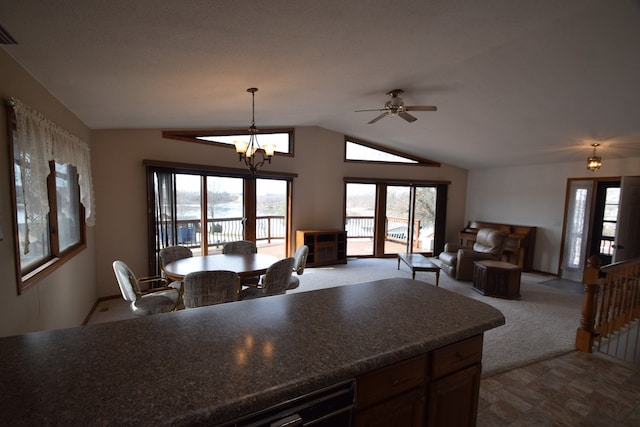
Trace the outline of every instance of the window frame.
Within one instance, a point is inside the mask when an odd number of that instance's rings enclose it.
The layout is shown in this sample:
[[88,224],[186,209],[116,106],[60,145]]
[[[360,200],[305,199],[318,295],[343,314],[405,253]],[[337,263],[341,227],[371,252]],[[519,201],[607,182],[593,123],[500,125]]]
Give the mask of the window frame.
[[[15,156],[16,118],[12,108],[7,108],[8,137],[11,184],[10,188],[11,194],[15,268],[16,274],[18,296],[22,293],[63,265],[85,249],[87,245],[85,209],[82,203],[78,203],[79,241],[62,251],[59,247],[57,210],[57,197],[55,160],[49,161],[49,173],[47,177],[47,192],[49,204],[48,224],[49,238],[49,255],[39,260],[27,268],[23,268],[21,264],[19,229],[17,199]],[[76,180],[77,196],[80,201],[80,189]]]
[[[162,131],[162,138],[216,146],[235,150],[235,146],[231,144],[203,140],[198,138],[205,137],[246,135],[250,132],[246,129],[219,129],[197,130],[168,130]],[[287,133],[289,136],[289,152],[276,151],[274,155],[276,156],[295,157],[295,128],[269,128],[267,129],[260,129],[257,134],[258,142],[261,134]]]
[[[344,138],[344,151],[343,156],[344,162],[359,163],[380,164],[399,165],[416,167],[414,166],[426,167],[441,167],[441,163],[437,162],[421,157],[410,154],[381,145],[345,135]],[[365,160],[347,159],[347,145],[349,142],[392,155],[406,158],[407,159],[415,161],[416,163],[401,162],[385,161]]]
[[146,159],[142,162],[145,169],[147,188],[147,241],[148,263],[147,274],[154,275],[159,273],[158,252],[156,245],[154,206],[154,196],[153,173],[158,170],[175,174],[185,174],[189,175],[240,178],[244,180],[244,197],[246,225],[244,239],[256,241],[256,178],[265,179],[276,179],[288,181],[287,198],[287,221],[285,225],[287,228],[285,240],[285,252],[289,254],[293,237],[292,216],[293,194],[293,180],[299,176],[295,173],[290,173],[259,170],[255,175],[251,175],[248,169],[242,169],[193,164],[179,163]]
[[448,195],[448,188],[452,181],[425,180],[389,179],[377,178],[343,177],[343,192],[344,196],[343,205],[343,223],[346,223],[347,217],[346,207],[347,205],[347,193],[346,189],[348,184],[372,184],[376,185],[375,215],[375,223],[373,255],[355,255],[362,258],[371,257],[378,258],[391,257],[395,257],[397,254],[385,254],[384,245],[384,223],[383,219],[386,215],[386,199],[387,187],[392,186],[408,186],[413,188],[420,187],[435,187],[437,192],[434,231],[434,256],[443,250],[445,242]]

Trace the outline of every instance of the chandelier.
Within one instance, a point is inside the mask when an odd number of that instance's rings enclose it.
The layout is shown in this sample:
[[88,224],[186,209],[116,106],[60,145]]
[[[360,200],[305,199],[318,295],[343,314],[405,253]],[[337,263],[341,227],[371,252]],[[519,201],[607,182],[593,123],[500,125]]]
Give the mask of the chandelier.
[[590,144],[593,148],[593,156],[588,157],[587,162],[587,169],[591,171],[593,171],[597,170],[601,167],[602,163],[601,161],[601,157],[597,156],[596,155],[596,148],[601,144],[597,143]]
[[275,144],[266,144],[261,147],[257,140],[257,134],[259,131],[255,125],[255,93],[259,90],[256,88],[250,88],[246,90],[252,94],[252,120],[251,125],[248,130],[249,132],[249,141],[234,141],[236,151],[239,155],[239,161],[243,161],[250,171],[252,175],[255,175],[259,167],[262,167],[267,160],[270,164],[275,151]]

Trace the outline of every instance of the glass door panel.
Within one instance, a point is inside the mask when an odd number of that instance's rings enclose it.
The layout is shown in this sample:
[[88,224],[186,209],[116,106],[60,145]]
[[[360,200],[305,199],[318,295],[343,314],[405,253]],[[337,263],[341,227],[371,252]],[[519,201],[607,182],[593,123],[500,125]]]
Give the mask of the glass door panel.
[[288,210],[287,195],[288,183],[286,180],[268,179],[256,179],[256,241],[259,253],[264,253],[281,258],[286,257],[287,225],[288,221],[287,214]]
[[226,177],[206,176],[207,200],[207,230],[208,254],[221,253],[223,243],[233,241],[244,239],[244,192],[243,179]]
[[197,175],[178,174],[175,176],[176,194],[175,198],[176,210],[176,219],[175,223],[176,239],[176,244],[198,250],[201,240],[201,228],[200,224],[202,215],[201,212],[201,177]]
[[395,254],[408,251],[408,244],[410,240],[411,226],[409,228],[411,212],[411,186],[388,186],[387,191],[384,250],[384,254]]
[[433,254],[434,247],[435,220],[437,187],[417,187],[415,190],[415,202],[414,217],[411,223],[413,228],[412,236],[413,248],[413,252],[425,253],[429,253]]
[[376,184],[346,183],[346,204],[345,229],[347,232],[347,256],[372,256],[374,251],[375,210],[376,202]]

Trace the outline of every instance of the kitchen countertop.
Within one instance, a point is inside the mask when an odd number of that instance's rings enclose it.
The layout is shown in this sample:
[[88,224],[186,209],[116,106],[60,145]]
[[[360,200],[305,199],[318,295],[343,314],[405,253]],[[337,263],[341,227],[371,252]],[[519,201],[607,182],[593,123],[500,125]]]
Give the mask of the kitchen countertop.
[[467,338],[504,324],[504,317],[498,310],[484,303],[412,279],[397,278],[230,303],[128,320],[0,338],[0,425],[183,425],[220,423],[384,366]]

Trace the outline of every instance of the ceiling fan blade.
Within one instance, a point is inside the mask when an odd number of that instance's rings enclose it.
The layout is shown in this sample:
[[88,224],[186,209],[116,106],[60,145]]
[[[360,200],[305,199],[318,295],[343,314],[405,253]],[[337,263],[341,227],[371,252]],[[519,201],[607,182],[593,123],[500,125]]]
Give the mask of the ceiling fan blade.
[[403,111],[404,112],[398,112],[398,116],[399,116],[408,122],[413,122],[417,120],[417,118]]
[[368,124],[372,124],[378,121],[390,113],[386,112],[384,112],[372,120],[368,122]]
[[437,111],[437,107],[435,106],[405,106],[404,110],[407,111]]
[[385,111],[387,110],[383,108],[381,109],[370,109],[358,110],[353,111],[355,112],[363,112],[380,111]]

